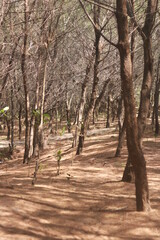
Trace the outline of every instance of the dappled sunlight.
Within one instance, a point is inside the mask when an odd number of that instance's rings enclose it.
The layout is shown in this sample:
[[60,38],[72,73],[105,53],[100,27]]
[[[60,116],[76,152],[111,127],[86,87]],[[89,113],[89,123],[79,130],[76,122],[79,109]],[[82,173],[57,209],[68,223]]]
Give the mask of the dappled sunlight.
[[[40,168],[38,172],[36,184],[32,187],[32,182],[35,165],[35,160],[31,160],[28,165],[23,165],[21,161],[22,157],[4,163],[1,167],[0,172],[1,176],[0,209],[1,213],[0,238],[9,239],[38,239],[42,240],[59,239],[86,239],[94,239],[98,240],[105,239],[127,239],[148,239],[159,240],[160,228],[159,220],[160,216],[159,179],[159,147],[152,142],[153,146],[158,151],[154,154],[149,146],[150,142],[144,142],[145,152],[147,163],[149,183],[151,199],[151,205],[153,209],[149,214],[137,213],[135,206],[135,189],[134,184],[129,184],[121,182],[122,175],[127,158],[127,151],[125,146],[123,150],[120,158],[114,158],[117,141],[117,137],[113,137],[112,133],[109,135],[91,136],[86,139],[83,155],[75,156],[76,150],[71,148],[72,141],[53,142],[40,156]],[[57,149],[62,149],[62,159],[60,165],[60,175],[57,177],[57,164],[56,155]]]

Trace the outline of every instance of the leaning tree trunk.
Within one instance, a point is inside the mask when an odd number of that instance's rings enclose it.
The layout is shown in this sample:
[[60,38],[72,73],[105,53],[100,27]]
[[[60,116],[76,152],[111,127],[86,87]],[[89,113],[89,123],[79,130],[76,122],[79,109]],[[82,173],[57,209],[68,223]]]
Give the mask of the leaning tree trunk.
[[91,70],[94,58],[95,52],[95,51],[93,48],[92,54],[89,60],[89,62],[86,68],[85,77],[82,84],[82,88],[80,101],[77,109],[76,122],[76,126],[73,142],[72,146],[75,147],[77,146],[79,131],[82,125],[82,123],[84,112],[84,108],[86,101],[87,86],[89,81],[89,77]]
[[134,95],[132,76],[132,66],[129,41],[128,26],[127,4],[127,0],[117,0],[117,11],[116,13],[118,29],[119,40],[118,47],[120,55],[121,69],[121,79],[123,96],[125,111],[126,130],[127,140],[127,146],[132,165],[134,169],[135,175],[136,199],[137,211],[145,211],[150,208],[149,197],[149,193],[147,175],[146,164],[144,156],[141,148],[139,139],[138,134],[138,127],[136,115],[136,111]]
[[[88,109],[85,115],[84,119],[84,123],[81,124],[81,131],[79,137],[79,141],[76,154],[78,155],[82,152],[84,144],[84,141],[89,123],[90,117],[92,116],[95,105],[97,94],[99,78],[98,77],[98,71],[100,59],[100,40],[101,34],[99,30],[98,31],[96,27],[94,27],[95,37],[94,47],[95,49],[95,54],[94,71],[93,84],[92,91],[89,104]],[[94,22],[96,26],[99,25],[100,9],[100,7],[95,5],[94,6]]]
[[99,95],[97,99],[96,100],[94,109],[93,114],[93,119],[94,117],[93,122],[94,125],[95,116],[96,114],[96,118],[98,116],[98,112],[100,107],[101,102],[104,96],[106,89],[107,86],[110,81],[110,78],[108,78],[105,82]]
[[43,124],[43,120],[44,108],[45,92],[46,83],[47,67],[47,60],[48,56],[47,49],[44,49],[45,53],[44,54],[44,61],[43,76],[42,91],[42,99],[41,103],[40,116],[40,123],[38,131],[38,135],[39,147],[42,151],[43,150],[45,146],[44,145],[44,139]]
[[[156,10],[158,2],[157,0],[148,0],[147,12],[144,26],[142,30],[140,30],[140,34],[141,34],[143,40],[144,60],[144,71],[142,87],[141,92],[141,96],[139,109],[138,118],[138,135],[141,146],[142,148],[142,141],[147,121],[148,114],[150,106],[150,97],[153,80],[153,66],[152,45],[152,31],[154,24],[155,20]],[[123,179],[121,180],[129,182],[128,181],[128,175],[133,176],[134,176],[132,163],[131,162],[130,158],[128,158],[126,166],[123,175]],[[134,181],[131,176],[130,181]]]

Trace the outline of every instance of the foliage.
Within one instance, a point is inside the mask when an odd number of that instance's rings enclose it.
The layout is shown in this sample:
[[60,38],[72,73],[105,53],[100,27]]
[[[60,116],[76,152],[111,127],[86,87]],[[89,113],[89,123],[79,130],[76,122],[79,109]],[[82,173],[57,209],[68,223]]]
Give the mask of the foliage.
[[0,110],[0,117],[4,117],[3,116],[7,117],[7,113],[9,109],[9,107],[8,106],[4,107],[4,108]]
[[59,162],[61,160],[62,156],[62,152],[63,151],[59,150],[57,152],[56,158],[57,156],[57,161]]
[[[51,118],[49,114],[48,113],[44,113],[43,116],[43,121],[44,123],[48,123],[49,122]],[[33,110],[33,114],[37,119],[40,125],[40,110]]]
[[65,132],[65,125],[60,132],[60,136],[63,136]]
[[60,173],[60,161],[62,157],[62,152],[63,151],[59,150],[57,152],[56,158],[57,156],[57,175],[61,174]]

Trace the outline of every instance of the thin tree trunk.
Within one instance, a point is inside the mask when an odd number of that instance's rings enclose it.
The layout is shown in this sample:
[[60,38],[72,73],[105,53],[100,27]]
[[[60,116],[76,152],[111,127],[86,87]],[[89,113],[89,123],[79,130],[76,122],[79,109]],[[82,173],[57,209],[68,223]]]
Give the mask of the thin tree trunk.
[[11,132],[11,131],[10,118],[9,120],[7,116],[6,118],[7,130],[7,140],[10,140]]
[[34,135],[34,130],[35,116],[32,116],[30,122],[30,127],[29,142],[29,149],[28,158],[30,159],[32,157],[34,149],[33,149]]
[[23,163],[24,163],[28,162],[29,144],[29,110],[30,106],[29,99],[29,94],[27,84],[27,77],[26,60],[27,49],[28,31],[28,0],[24,0],[24,24],[25,22],[24,32],[23,47],[21,61],[21,65],[22,75],[24,91],[25,103],[25,147]]
[[58,111],[58,107],[56,103],[55,116],[56,116],[55,129],[55,135],[57,135],[58,131],[58,114],[59,116]]
[[158,120],[159,114],[159,97],[160,81],[160,76],[159,72],[160,64],[160,56],[159,56],[157,68],[156,84],[155,88],[154,103],[155,120],[155,134],[158,135],[159,133],[159,118]]
[[[131,22],[132,27],[131,25],[132,30],[131,39],[131,54],[132,68],[132,72],[134,69],[134,62],[135,48],[135,39],[136,35],[135,28],[136,28],[135,23]],[[131,0],[132,8],[133,13],[135,10],[135,1],[133,0]]]
[[[88,109],[84,118],[84,123],[81,124],[81,131],[79,137],[79,143],[78,145],[76,154],[78,155],[82,152],[84,145],[84,141],[89,123],[89,120],[93,113],[97,96],[98,84],[99,80],[98,75],[98,70],[100,59],[100,45],[99,47],[101,34],[100,31],[95,28],[94,26],[95,36],[95,41],[94,45],[95,49],[95,54],[94,71],[93,84],[91,96],[89,104]],[[95,5],[94,5],[94,21],[95,25],[97,25],[99,24],[100,12],[100,7]]]
[[40,118],[39,133],[38,132],[39,140],[39,147],[42,151],[43,150],[45,146],[44,145],[44,139],[43,124],[43,120],[44,108],[45,92],[46,83],[47,69],[47,58],[48,56],[47,49],[43,50],[47,52],[45,52],[44,63],[44,67],[43,71],[44,69],[43,78],[42,93],[41,109],[40,112]]
[[86,72],[84,80],[82,86],[81,96],[79,104],[77,109],[76,122],[76,127],[72,146],[75,147],[77,146],[79,129],[81,128],[84,112],[84,108],[86,101],[86,97],[87,85],[89,81],[89,77],[91,69],[93,63],[94,55],[95,51],[93,50],[92,54],[86,69]]
[[120,99],[119,107],[117,108],[119,108],[118,111],[118,118],[119,132],[118,143],[115,155],[115,157],[119,157],[121,156],[121,152],[125,139],[126,126],[125,125],[125,118],[123,121],[123,125],[122,122],[122,100]]
[[148,114],[150,106],[150,96],[153,80],[153,63],[152,50],[152,46],[150,36],[148,39],[144,40],[144,74],[142,87],[141,91],[141,95],[139,111],[138,116],[138,122],[139,138],[142,145],[142,140],[146,125]]
[[13,80],[11,83],[11,154],[13,154],[14,144],[14,106],[13,91]]
[[124,122],[122,128],[119,133],[118,145],[116,150],[115,157],[120,157],[121,155],[121,151],[123,147],[125,139],[125,135],[126,129],[125,124]]
[[12,68],[12,66],[14,59],[17,47],[21,38],[21,36],[19,36],[14,44],[14,46],[10,56],[10,59],[8,65],[7,71],[3,79],[2,87],[1,88],[0,92],[5,88],[9,75]]
[[19,128],[19,140],[21,140],[22,128],[22,120],[21,122],[22,116],[22,105],[23,104],[19,103],[19,112],[18,116]]
[[39,60],[37,72],[36,87],[35,93],[35,97],[34,112],[32,116],[30,130],[30,146],[29,157],[36,156],[36,146],[38,146],[38,135],[39,119],[39,114],[38,110],[39,102],[39,90],[40,82],[41,66],[41,51],[39,51]]
[[112,96],[108,95],[107,106],[107,117],[106,128],[109,128],[110,126],[111,118],[110,114],[111,110],[110,111],[111,101],[111,97]]
[[[72,93],[72,95],[69,100],[68,97],[68,92],[66,95],[66,109],[67,123],[68,133],[72,132],[71,131],[71,111],[70,113],[71,106],[73,95]],[[67,90],[67,85],[66,87],[66,92]]]
[[94,109],[93,114],[93,123],[94,125],[95,117],[96,116],[97,117],[98,116],[98,112],[100,107],[100,104],[104,96],[106,89],[107,86],[110,81],[110,78],[106,80],[100,93],[97,99],[96,100]]
[[67,125],[68,133],[71,133],[71,124],[70,113],[70,109],[68,108],[66,109],[67,121]]
[[113,100],[111,106],[111,111],[112,115],[111,113],[112,119],[112,124],[115,120],[117,111],[117,102],[116,104],[115,100]]
[[49,125],[50,130],[50,134],[53,134],[54,133],[53,130],[54,117],[53,116],[53,111],[51,111],[50,117],[51,115]]

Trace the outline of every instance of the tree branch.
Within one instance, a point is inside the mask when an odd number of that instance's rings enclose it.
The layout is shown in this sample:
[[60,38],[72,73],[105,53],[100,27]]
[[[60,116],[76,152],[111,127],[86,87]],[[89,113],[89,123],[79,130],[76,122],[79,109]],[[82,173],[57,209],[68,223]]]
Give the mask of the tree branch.
[[100,32],[101,36],[110,44],[116,48],[118,48],[118,44],[116,44],[109,40],[102,32],[102,28],[98,25],[96,25],[91,17],[86,10],[84,5],[81,0],[79,0],[79,2],[87,17],[96,30]]

